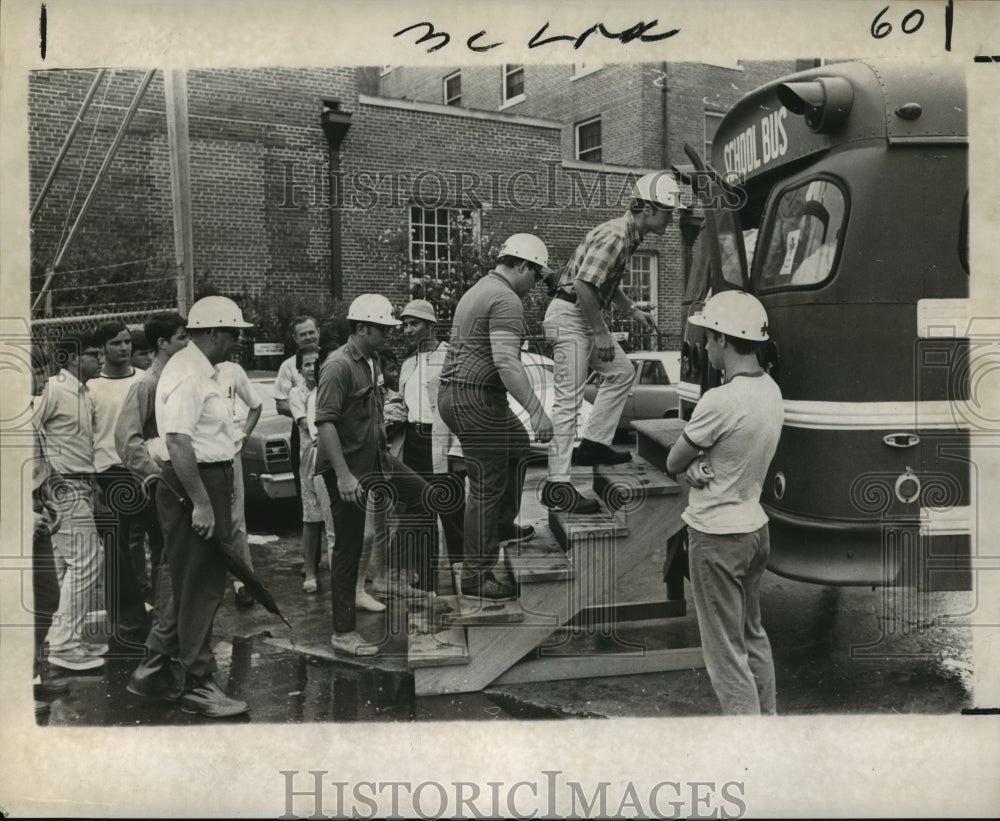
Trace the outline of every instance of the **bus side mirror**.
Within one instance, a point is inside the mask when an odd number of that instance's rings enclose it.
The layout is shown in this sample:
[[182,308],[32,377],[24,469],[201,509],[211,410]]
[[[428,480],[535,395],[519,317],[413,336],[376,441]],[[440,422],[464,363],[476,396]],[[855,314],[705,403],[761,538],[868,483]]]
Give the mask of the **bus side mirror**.
[[853,102],[853,90],[849,81],[843,78],[821,78],[813,81],[779,84],[777,88],[778,99],[791,113],[804,116],[806,123],[810,130],[816,133],[827,134],[834,133],[845,123]]

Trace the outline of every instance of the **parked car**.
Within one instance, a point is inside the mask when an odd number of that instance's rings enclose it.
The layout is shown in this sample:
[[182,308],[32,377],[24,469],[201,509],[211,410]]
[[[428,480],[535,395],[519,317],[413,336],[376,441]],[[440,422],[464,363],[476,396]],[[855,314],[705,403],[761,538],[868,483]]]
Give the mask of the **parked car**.
[[274,398],[275,373],[250,371],[250,380],[262,403],[262,412],[259,421],[245,443],[241,454],[246,504],[274,499],[291,498],[297,496],[291,462],[290,435],[292,420],[277,413]]
[[[291,419],[277,413],[274,400],[275,373],[251,371],[248,375],[262,402],[262,415],[243,448],[242,456],[246,503],[294,497],[296,493],[290,458],[290,439]],[[549,358],[525,351],[522,358],[533,389],[540,398],[547,413],[551,416],[554,395],[553,382],[553,361]],[[509,398],[511,408],[527,429],[534,451],[545,453],[548,444],[536,442],[528,414],[516,400]],[[578,436],[589,415],[590,403],[586,401],[581,406],[577,427]]]
[[[677,383],[680,377],[680,351],[644,351],[627,354],[634,367],[633,383],[618,424],[618,432],[629,431],[633,420],[672,418],[678,415]],[[597,373],[591,373],[584,388],[584,398],[592,403],[596,395],[600,378]]]

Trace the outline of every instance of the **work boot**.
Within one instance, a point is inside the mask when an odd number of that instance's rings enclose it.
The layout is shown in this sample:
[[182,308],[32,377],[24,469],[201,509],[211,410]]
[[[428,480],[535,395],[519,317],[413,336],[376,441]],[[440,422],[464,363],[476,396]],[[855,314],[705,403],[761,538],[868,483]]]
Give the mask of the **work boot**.
[[588,515],[598,513],[601,509],[601,505],[597,500],[582,496],[570,482],[546,481],[542,488],[541,501],[544,506],[552,510]]
[[211,718],[225,718],[239,715],[248,712],[249,708],[246,702],[230,698],[218,686],[211,674],[200,677],[195,677],[188,674],[184,691],[180,698],[180,706],[183,713],[196,714]]
[[617,451],[607,445],[587,439],[582,439],[579,446],[573,450],[572,460],[573,464],[583,466],[623,464],[632,461],[632,454],[627,451]]
[[175,702],[179,700],[182,694],[182,686],[174,672],[175,668],[169,657],[160,653],[151,653],[149,657],[138,666],[131,676],[126,686],[127,691],[137,696],[156,698],[169,702]]
[[70,688],[66,679],[54,675],[45,671],[35,676],[33,683],[34,701],[47,701],[55,698],[68,692]]

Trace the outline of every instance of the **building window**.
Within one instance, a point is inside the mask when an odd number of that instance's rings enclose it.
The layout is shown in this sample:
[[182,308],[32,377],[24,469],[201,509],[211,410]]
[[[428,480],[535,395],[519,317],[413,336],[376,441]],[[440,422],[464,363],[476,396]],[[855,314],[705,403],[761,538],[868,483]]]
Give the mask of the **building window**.
[[461,105],[461,72],[457,71],[445,77],[443,81],[443,89],[444,105],[457,106]]
[[524,72],[522,64],[504,64],[503,69],[503,95],[502,104],[510,103],[524,96]]
[[704,153],[703,158],[707,163],[711,163],[711,157],[712,145],[719,126],[724,116],[721,112],[704,111]]
[[622,290],[635,302],[644,308],[655,307],[657,299],[657,268],[658,258],[656,252],[640,252],[631,255],[629,271],[621,283]]
[[416,269],[415,275],[437,277],[447,273],[450,267],[459,260],[462,250],[473,246],[478,242],[480,223],[478,211],[468,209],[452,208],[427,209],[416,206],[410,206],[410,257]]
[[599,116],[595,118],[576,125],[576,158],[581,161],[592,162],[602,162],[601,135],[601,120]]

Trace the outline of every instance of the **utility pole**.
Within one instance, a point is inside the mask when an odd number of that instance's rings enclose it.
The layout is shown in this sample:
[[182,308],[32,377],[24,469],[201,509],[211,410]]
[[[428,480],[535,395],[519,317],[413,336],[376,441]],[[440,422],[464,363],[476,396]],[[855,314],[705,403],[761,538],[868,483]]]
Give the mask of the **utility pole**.
[[182,70],[164,71],[164,85],[171,175],[175,255],[177,270],[177,307],[180,314],[184,317],[194,300],[193,238],[191,216],[190,164],[186,71]]

